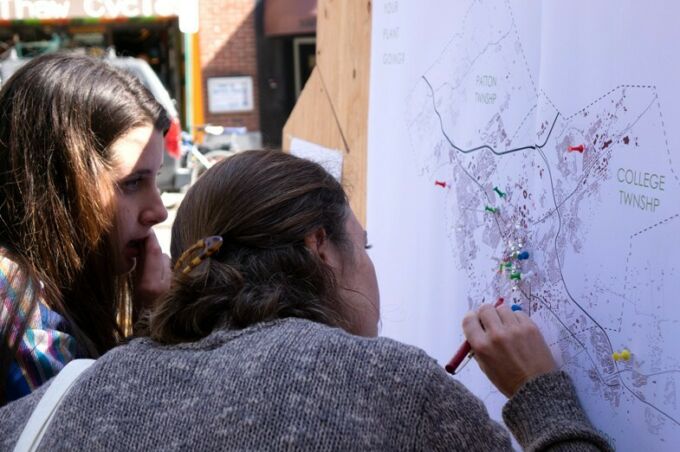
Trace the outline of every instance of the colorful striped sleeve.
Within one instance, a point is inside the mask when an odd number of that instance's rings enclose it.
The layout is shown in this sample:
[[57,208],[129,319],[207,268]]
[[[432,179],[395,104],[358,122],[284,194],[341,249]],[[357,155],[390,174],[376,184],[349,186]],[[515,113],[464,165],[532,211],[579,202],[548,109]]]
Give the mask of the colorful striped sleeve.
[[11,401],[28,394],[58,373],[68,362],[77,357],[78,348],[75,338],[69,333],[70,329],[68,324],[62,316],[48,308],[43,298],[39,295],[37,307],[30,312],[27,305],[34,289],[30,284],[22,296],[16,292],[23,284],[22,276],[15,263],[0,252],[0,293],[2,293],[2,302],[0,314],[0,322],[4,325],[9,319],[9,312],[18,306],[19,308],[11,329],[15,337],[22,322],[27,319],[27,328],[20,341],[15,359],[10,366],[6,384],[7,401]]

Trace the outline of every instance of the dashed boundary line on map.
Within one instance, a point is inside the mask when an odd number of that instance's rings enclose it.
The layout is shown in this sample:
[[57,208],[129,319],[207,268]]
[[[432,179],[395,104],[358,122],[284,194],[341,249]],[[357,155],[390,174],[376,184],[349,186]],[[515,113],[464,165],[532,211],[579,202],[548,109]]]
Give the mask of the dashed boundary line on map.
[[511,17],[512,24],[512,28],[514,29],[517,41],[519,45],[523,60],[525,64],[526,70],[533,87],[534,93],[538,96],[538,89],[536,83],[535,83],[525,54],[523,50],[522,42],[519,35],[517,25],[512,8],[508,0],[506,0],[505,3]]
[[[586,177],[590,176],[592,169],[598,165],[598,160],[594,159],[588,166],[583,167],[582,175],[579,178],[578,182],[574,185],[574,189],[567,195],[563,197],[555,209],[551,209],[540,218],[531,224],[534,225],[544,222],[556,212],[556,209],[562,207],[571,198],[577,193],[583,190],[582,183]],[[578,111],[580,112],[584,111],[612,94],[618,90],[628,87],[634,87],[651,89],[651,86],[639,85],[619,85],[589,104],[589,106]],[[637,124],[641,117],[645,115],[652,106],[656,100],[658,106],[658,97],[655,92],[652,100],[647,107],[630,126]],[[629,130],[625,128],[617,135],[609,137],[617,141]],[[611,146],[606,151],[608,157],[614,152],[614,146]],[[573,119],[576,113],[568,117]],[[670,161],[670,153],[667,148],[669,155],[669,163]]]
[[[469,153],[486,148],[496,155],[501,155],[530,149],[537,150],[544,160],[550,177],[555,208],[554,212],[558,217],[558,230],[555,236],[555,248],[562,226],[562,220],[560,210],[562,203],[557,203],[549,162],[542,149],[547,143],[555,125],[561,113],[544,91],[540,90],[550,105],[554,108],[557,113],[543,145],[537,145],[521,147],[499,152],[487,145],[465,151],[454,144],[444,130],[443,120],[436,106],[436,99],[434,89],[426,77],[421,76],[431,90],[434,110],[439,119],[441,132],[452,147],[462,153]],[[680,183],[680,179],[674,171],[663,116],[655,85],[618,85],[580,110],[565,118],[568,120],[590,108],[617,90],[623,88],[641,88],[652,89],[656,98],[671,171],[677,182]],[[632,390],[621,376],[623,370],[606,376],[619,380],[620,384],[635,398],[676,424],[680,426],[680,421],[646,400],[644,397]],[[535,295],[528,295],[528,299],[534,298],[540,301],[557,319],[576,342],[581,345],[581,350],[587,354],[594,365],[594,368],[604,385],[613,386],[611,382],[606,380],[600,373],[598,368],[586,347],[575,335],[584,332],[573,333],[548,305],[546,301]],[[557,258],[560,275],[566,292],[571,301],[596,325],[589,329],[600,328],[612,350],[612,345],[609,336],[605,330],[616,331],[602,326],[574,299],[568,288],[562,272],[562,266],[558,254]],[[539,92],[529,67],[527,59],[522,46],[512,8],[507,0],[505,2],[511,17],[514,31],[534,93],[538,96]],[[626,279],[628,265],[632,248],[632,238],[666,222],[680,215],[680,213],[672,217],[664,220],[631,236],[631,241],[629,245],[629,254],[626,265]],[[486,195],[484,188],[479,183],[462,165],[459,160],[459,165],[472,181],[478,185],[482,191]],[[496,221],[501,236],[504,235],[497,218]],[[528,118],[528,113],[521,125]]]
[[565,117],[565,120],[569,120],[581,113],[582,113],[601,101],[616,91],[620,89],[627,88],[635,88],[650,89],[654,90],[656,96],[656,85],[646,85],[636,84],[638,85],[630,84],[621,84],[611,89],[611,90],[594,100],[583,108],[577,111],[571,115]]
[[553,109],[562,115],[562,114],[555,104],[552,101],[546,92],[542,89],[540,91],[542,95],[552,107]]
[[[443,56],[447,50],[451,45],[456,38],[463,38],[463,31],[453,34],[447,43],[443,48],[439,55],[434,61],[425,71],[426,74],[434,67]],[[467,21],[475,4],[471,3],[466,12],[462,21],[461,29],[465,29]]]
[[561,114],[559,110],[555,105],[547,94],[543,89],[539,89],[533,78],[532,73],[529,67],[528,61],[524,52],[522,42],[520,38],[517,25],[513,11],[512,7],[508,0],[505,1],[505,2],[511,18],[512,24],[522,57],[525,64],[525,68],[533,87],[535,95],[538,97],[540,92],[554,109],[556,111]]
[[483,145],[468,149],[463,149],[459,147],[453,142],[444,129],[444,124],[443,119],[436,105],[436,97],[434,89],[432,85],[425,75],[421,76],[421,77],[430,89],[432,99],[433,109],[439,120],[440,129],[447,142],[456,150],[465,154],[471,153],[485,149],[499,156],[527,150],[531,150],[542,149],[547,143],[551,135],[557,121],[560,115],[559,112],[556,114],[551,126],[543,143],[541,144],[527,145],[513,148],[502,151],[497,151],[495,148],[488,145]]
[[509,142],[512,142],[520,131],[531,114],[537,107],[539,103],[535,103],[529,110],[511,138],[510,138]]
[[[602,325],[585,309],[576,300],[570,291],[562,272],[562,263],[557,250],[557,242],[562,229],[562,218],[555,195],[555,188],[551,169],[547,158],[540,148],[538,152],[544,160],[547,169],[550,182],[553,200],[558,218],[558,229],[555,235],[554,244],[560,277],[562,281],[564,289],[571,302],[583,312],[602,332],[609,346],[609,350],[613,352],[613,347],[610,337]],[[644,396],[631,389],[625,380],[617,373],[607,375],[607,377],[617,378],[623,388],[642,403],[646,405],[658,413],[664,416],[675,424],[680,426],[680,421],[654,404],[646,400]],[[589,352],[568,328],[567,329],[577,342],[582,345],[584,351],[594,364]],[[604,384],[610,385],[601,375],[597,365],[593,367]],[[564,324],[560,318],[560,323]]]
[[[642,89],[651,89],[657,102],[658,111],[661,123],[661,127],[665,144],[665,149],[667,153],[670,171],[678,184],[680,185],[680,178],[674,169],[665,123],[656,85],[632,84],[620,84],[591,102],[583,108],[568,116],[564,116],[564,119],[568,121],[577,115],[583,113],[591,107],[600,102],[619,89],[631,88]],[[545,92],[541,90],[550,104],[554,107],[556,111],[559,111],[551,101]]]
[[656,223],[645,228],[630,235],[629,240],[629,248],[628,253],[626,259],[625,271],[624,284],[623,288],[625,293],[628,288],[627,284],[628,280],[628,273],[630,261],[632,255],[632,251],[633,239],[638,236],[643,234],[676,218],[680,217],[680,213],[678,213],[659,221]]
[[665,142],[667,155],[668,155],[669,167],[670,170],[679,185],[680,183],[680,179],[674,169],[672,160],[671,155],[670,148],[666,131],[665,122],[662,111],[658,94],[655,88],[655,94],[656,96],[660,119]]
[[659,226],[679,216],[680,216],[680,214],[675,214],[650,226],[639,231],[635,233],[630,236],[631,239],[646,232]]

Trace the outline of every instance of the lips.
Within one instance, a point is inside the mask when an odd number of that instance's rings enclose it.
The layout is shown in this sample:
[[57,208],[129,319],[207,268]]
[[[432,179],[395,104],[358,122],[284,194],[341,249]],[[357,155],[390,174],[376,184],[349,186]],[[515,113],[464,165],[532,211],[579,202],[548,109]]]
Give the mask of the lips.
[[130,258],[136,258],[140,256],[142,251],[145,239],[136,239],[128,242],[125,247],[124,252],[125,257]]

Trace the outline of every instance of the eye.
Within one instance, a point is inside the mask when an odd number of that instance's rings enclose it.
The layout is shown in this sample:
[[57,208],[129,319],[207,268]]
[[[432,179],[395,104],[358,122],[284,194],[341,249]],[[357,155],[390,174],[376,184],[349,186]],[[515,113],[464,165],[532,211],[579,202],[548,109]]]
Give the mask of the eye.
[[123,181],[120,183],[120,187],[126,192],[130,192],[134,191],[138,189],[142,181],[142,177],[135,177],[135,178]]

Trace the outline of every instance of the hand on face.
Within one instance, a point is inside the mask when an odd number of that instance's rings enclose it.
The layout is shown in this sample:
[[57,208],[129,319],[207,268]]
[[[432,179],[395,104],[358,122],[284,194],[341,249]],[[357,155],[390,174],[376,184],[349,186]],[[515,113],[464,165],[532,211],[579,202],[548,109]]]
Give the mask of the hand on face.
[[509,398],[529,379],[555,370],[556,366],[552,355],[541,333],[535,323],[525,314],[520,311],[512,312],[506,304],[496,308],[490,305],[484,305],[476,312],[469,312],[463,320],[463,328],[466,338],[470,344],[480,368],[497,388]]
[[167,218],[167,213],[156,185],[156,175],[160,168],[163,160],[163,134],[148,124],[133,129],[113,143],[112,150],[117,167],[118,187],[116,201],[116,234],[120,257],[116,266],[118,273],[126,273],[133,270],[133,299],[136,310],[150,307],[170,287],[170,260],[167,255],[163,255],[152,227]]
[[163,254],[156,235],[152,230],[144,242],[133,272],[134,300],[134,306],[142,309],[151,308],[156,300],[169,290],[172,273],[170,265],[170,256]]

